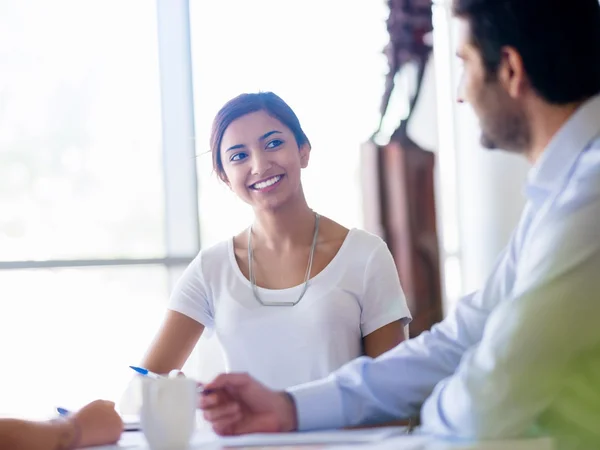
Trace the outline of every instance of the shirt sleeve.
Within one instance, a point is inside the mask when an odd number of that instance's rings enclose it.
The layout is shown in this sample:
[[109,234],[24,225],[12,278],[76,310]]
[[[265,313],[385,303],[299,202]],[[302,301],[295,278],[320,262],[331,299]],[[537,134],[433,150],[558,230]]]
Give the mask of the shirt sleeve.
[[367,263],[364,280],[363,294],[361,300],[361,334],[365,336],[382,327],[397,320],[401,320],[403,325],[407,325],[412,319],[400,282],[396,266],[392,256],[385,242],[381,241],[371,254]]
[[589,390],[580,380],[596,376],[590,365],[599,363],[596,356],[600,338],[598,319],[600,315],[600,226],[600,195],[597,191],[595,200],[590,198],[568,209],[558,208],[535,229],[528,244],[522,251],[513,295],[504,301],[493,311],[485,328],[481,342],[466,353],[455,373],[438,385],[423,407],[422,422],[425,430],[438,435],[451,435],[470,439],[515,437],[527,434],[534,429],[543,413],[568,391],[569,399],[562,410],[577,427],[594,420],[593,429],[597,430],[597,406],[585,407],[586,403],[597,401],[598,390]]
[[332,374],[328,378],[288,389],[295,401],[298,418],[298,426],[300,430],[324,429],[384,422],[397,419],[404,419],[416,416],[436,385],[454,373],[466,351],[480,341],[491,310],[496,306],[492,299],[504,296],[510,287],[514,274],[514,263],[513,238],[508,248],[502,253],[495,267],[494,274],[486,283],[483,289],[460,299],[444,320],[416,338],[406,341],[375,359],[361,357],[347,364]]
[[178,312],[187,316],[205,326],[210,332],[214,327],[214,306],[210,292],[203,275],[202,266],[202,251],[190,264],[177,282],[170,297],[168,309]]
[[436,384],[454,372],[465,350],[479,337],[488,312],[480,303],[480,292],[462,298],[453,312],[442,322],[415,338],[404,342],[375,359],[361,357],[345,365],[327,378],[288,389],[296,404],[299,430],[325,429],[384,422],[396,419],[413,417],[418,414],[420,407],[433,390]]

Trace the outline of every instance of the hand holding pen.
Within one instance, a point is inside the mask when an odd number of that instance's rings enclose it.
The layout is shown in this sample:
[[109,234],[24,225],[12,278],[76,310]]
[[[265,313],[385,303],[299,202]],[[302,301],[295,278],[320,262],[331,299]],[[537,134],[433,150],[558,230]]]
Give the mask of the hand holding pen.
[[[143,376],[155,379],[165,378],[165,376],[152,372],[145,368],[134,366],[128,366],[133,370],[139,374]],[[166,377],[169,378],[174,378],[180,376],[185,376],[184,373],[177,369],[172,369]],[[201,384],[198,384],[197,389],[197,393],[202,394],[208,394],[212,392],[205,389]]]
[[[145,368],[134,366],[128,366],[138,374],[142,376],[154,379],[169,378],[173,378],[186,375],[184,373],[176,369],[172,370],[167,376],[155,373]],[[140,429],[139,420],[125,420],[124,427],[124,431],[135,431]],[[61,407],[57,407],[56,410],[59,416],[66,418],[71,417],[79,413],[73,413],[68,409]],[[212,393],[210,390],[205,390],[201,384],[198,384],[196,393],[204,395]]]
[[[145,376],[152,378],[158,379],[159,378],[163,378],[162,376],[148,370],[144,368],[133,366],[128,366],[132,369],[139,374]],[[68,417],[72,414],[70,410],[62,407],[57,407],[56,410],[58,414],[62,417]]]
[[67,410],[63,408],[57,408],[57,410],[62,417],[68,418],[68,423],[72,423],[73,431],[70,444],[74,448],[94,446],[104,444],[111,444],[116,443],[119,439],[123,430],[123,422],[121,418],[114,409],[114,403],[109,401],[97,400],[88,404],[75,413],[71,413]]

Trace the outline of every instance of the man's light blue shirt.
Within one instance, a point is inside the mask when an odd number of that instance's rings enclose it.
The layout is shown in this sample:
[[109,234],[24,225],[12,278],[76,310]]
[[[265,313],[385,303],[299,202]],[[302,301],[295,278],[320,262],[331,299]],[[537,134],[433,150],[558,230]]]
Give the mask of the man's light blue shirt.
[[463,298],[441,323],[414,339],[407,341],[376,359],[364,357],[349,363],[326,379],[289,389],[296,403],[300,430],[333,428],[413,417],[420,413],[424,430],[433,434],[471,439],[512,437],[540,433],[600,439],[600,95],[582,105],[553,138],[530,173],[525,190],[528,201],[518,226],[483,289]]

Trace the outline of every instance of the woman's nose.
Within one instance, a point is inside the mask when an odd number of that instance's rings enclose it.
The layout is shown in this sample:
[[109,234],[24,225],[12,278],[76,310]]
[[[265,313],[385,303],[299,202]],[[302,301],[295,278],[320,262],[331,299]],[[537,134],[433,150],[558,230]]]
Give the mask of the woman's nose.
[[252,174],[257,175],[261,175],[267,172],[272,166],[272,165],[266,152],[258,151],[253,151],[252,154]]

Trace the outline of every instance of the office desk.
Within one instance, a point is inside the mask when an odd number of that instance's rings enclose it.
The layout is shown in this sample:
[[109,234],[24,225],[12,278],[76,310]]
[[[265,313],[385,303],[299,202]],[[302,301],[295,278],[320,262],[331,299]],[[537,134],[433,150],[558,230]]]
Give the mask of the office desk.
[[[398,431],[387,433],[381,430],[371,431],[372,435],[359,433],[351,435],[355,431],[341,431],[325,432],[326,436],[322,438],[315,433],[292,433],[277,436],[273,435],[263,438],[255,435],[223,439],[205,431],[196,433],[189,448],[191,450],[213,450],[226,449],[241,450],[263,448],[271,450],[303,450],[342,449],[347,448],[353,450],[553,450],[552,440],[548,439],[493,441],[477,443],[454,442],[439,439],[417,433],[413,434],[406,434],[400,429],[395,429]],[[96,450],[149,450],[141,432],[129,432],[124,434],[118,445],[113,446],[95,447]]]

